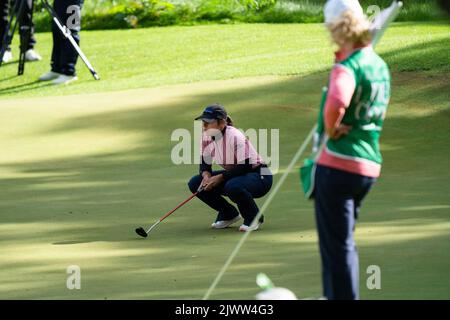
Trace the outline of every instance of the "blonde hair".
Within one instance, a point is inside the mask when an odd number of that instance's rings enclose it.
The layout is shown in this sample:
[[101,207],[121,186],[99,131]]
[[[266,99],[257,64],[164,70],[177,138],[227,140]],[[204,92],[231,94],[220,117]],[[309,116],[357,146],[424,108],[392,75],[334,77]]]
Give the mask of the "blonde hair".
[[368,20],[363,16],[355,15],[351,10],[344,11],[338,21],[331,23],[326,25],[331,34],[332,39],[337,45],[342,46],[347,43],[351,43],[355,45],[368,45],[372,39],[372,35],[370,29],[370,24]]

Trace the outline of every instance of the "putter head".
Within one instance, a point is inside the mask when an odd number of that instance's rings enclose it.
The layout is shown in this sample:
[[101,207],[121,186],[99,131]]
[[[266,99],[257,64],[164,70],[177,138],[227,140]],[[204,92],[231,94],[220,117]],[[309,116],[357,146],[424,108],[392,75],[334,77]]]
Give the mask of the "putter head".
[[145,230],[141,227],[140,227],[136,229],[135,228],[135,232],[140,236],[146,238],[148,235]]

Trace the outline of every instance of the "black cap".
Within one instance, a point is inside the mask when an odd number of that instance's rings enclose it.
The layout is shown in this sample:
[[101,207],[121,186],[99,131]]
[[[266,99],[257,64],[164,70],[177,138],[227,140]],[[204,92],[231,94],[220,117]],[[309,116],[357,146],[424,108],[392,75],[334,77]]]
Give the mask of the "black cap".
[[218,104],[213,104],[208,106],[204,109],[204,110],[201,116],[200,116],[194,119],[197,120],[202,120],[207,122],[211,122],[215,120],[222,119],[224,120],[227,119],[227,113],[225,109],[222,105]]

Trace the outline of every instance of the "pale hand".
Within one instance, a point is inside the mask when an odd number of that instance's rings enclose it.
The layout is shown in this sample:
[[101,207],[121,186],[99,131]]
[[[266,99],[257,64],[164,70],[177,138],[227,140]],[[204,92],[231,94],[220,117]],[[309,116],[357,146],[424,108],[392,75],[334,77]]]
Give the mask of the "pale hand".
[[351,126],[341,124],[336,128],[334,128],[328,132],[329,138],[334,140],[338,139],[344,135],[347,135],[352,128]]

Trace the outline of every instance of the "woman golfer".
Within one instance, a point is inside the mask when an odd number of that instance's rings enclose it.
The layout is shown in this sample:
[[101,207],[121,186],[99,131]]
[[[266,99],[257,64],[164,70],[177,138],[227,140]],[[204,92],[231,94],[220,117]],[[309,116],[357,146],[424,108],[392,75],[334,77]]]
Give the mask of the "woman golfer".
[[323,289],[325,297],[329,299],[359,299],[359,281],[358,255],[353,237],[354,227],[362,201],[379,175],[382,161],[379,145],[379,140],[390,96],[390,75],[387,65],[374,51],[371,45],[371,34],[369,30],[369,23],[363,14],[362,9],[357,0],[329,0],[325,6],[325,22],[332,39],[339,47],[336,56],[336,63],[331,72],[324,112],[324,124],[328,139],[318,159],[315,177],[315,189],[314,194],[316,218],[322,264]]
[[[203,121],[203,132],[201,144],[201,160],[199,174],[193,177],[188,184],[192,193],[196,192],[201,186],[205,189],[196,196],[202,201],[217,212],[217,218],[211,227],[215,229],[223,229],[240,220],[241,216],[244,220],[238,231],[248,232],[252,225],[253,230],[257,230],[263,222],[263,216],[253,227],[252,223],[259,211],[254,199],[262,197],[269,192],[272,185],[272,175],[269,169],[244,134],[234,127],[231,120],[223,106],[216,103],[205,108],[201,116],[194,119]],[[212,165],[213,161],[224,169],[219,171],[212,171]],[[237,205],[239,212],[235,206],[222,197],[226,196]]]

